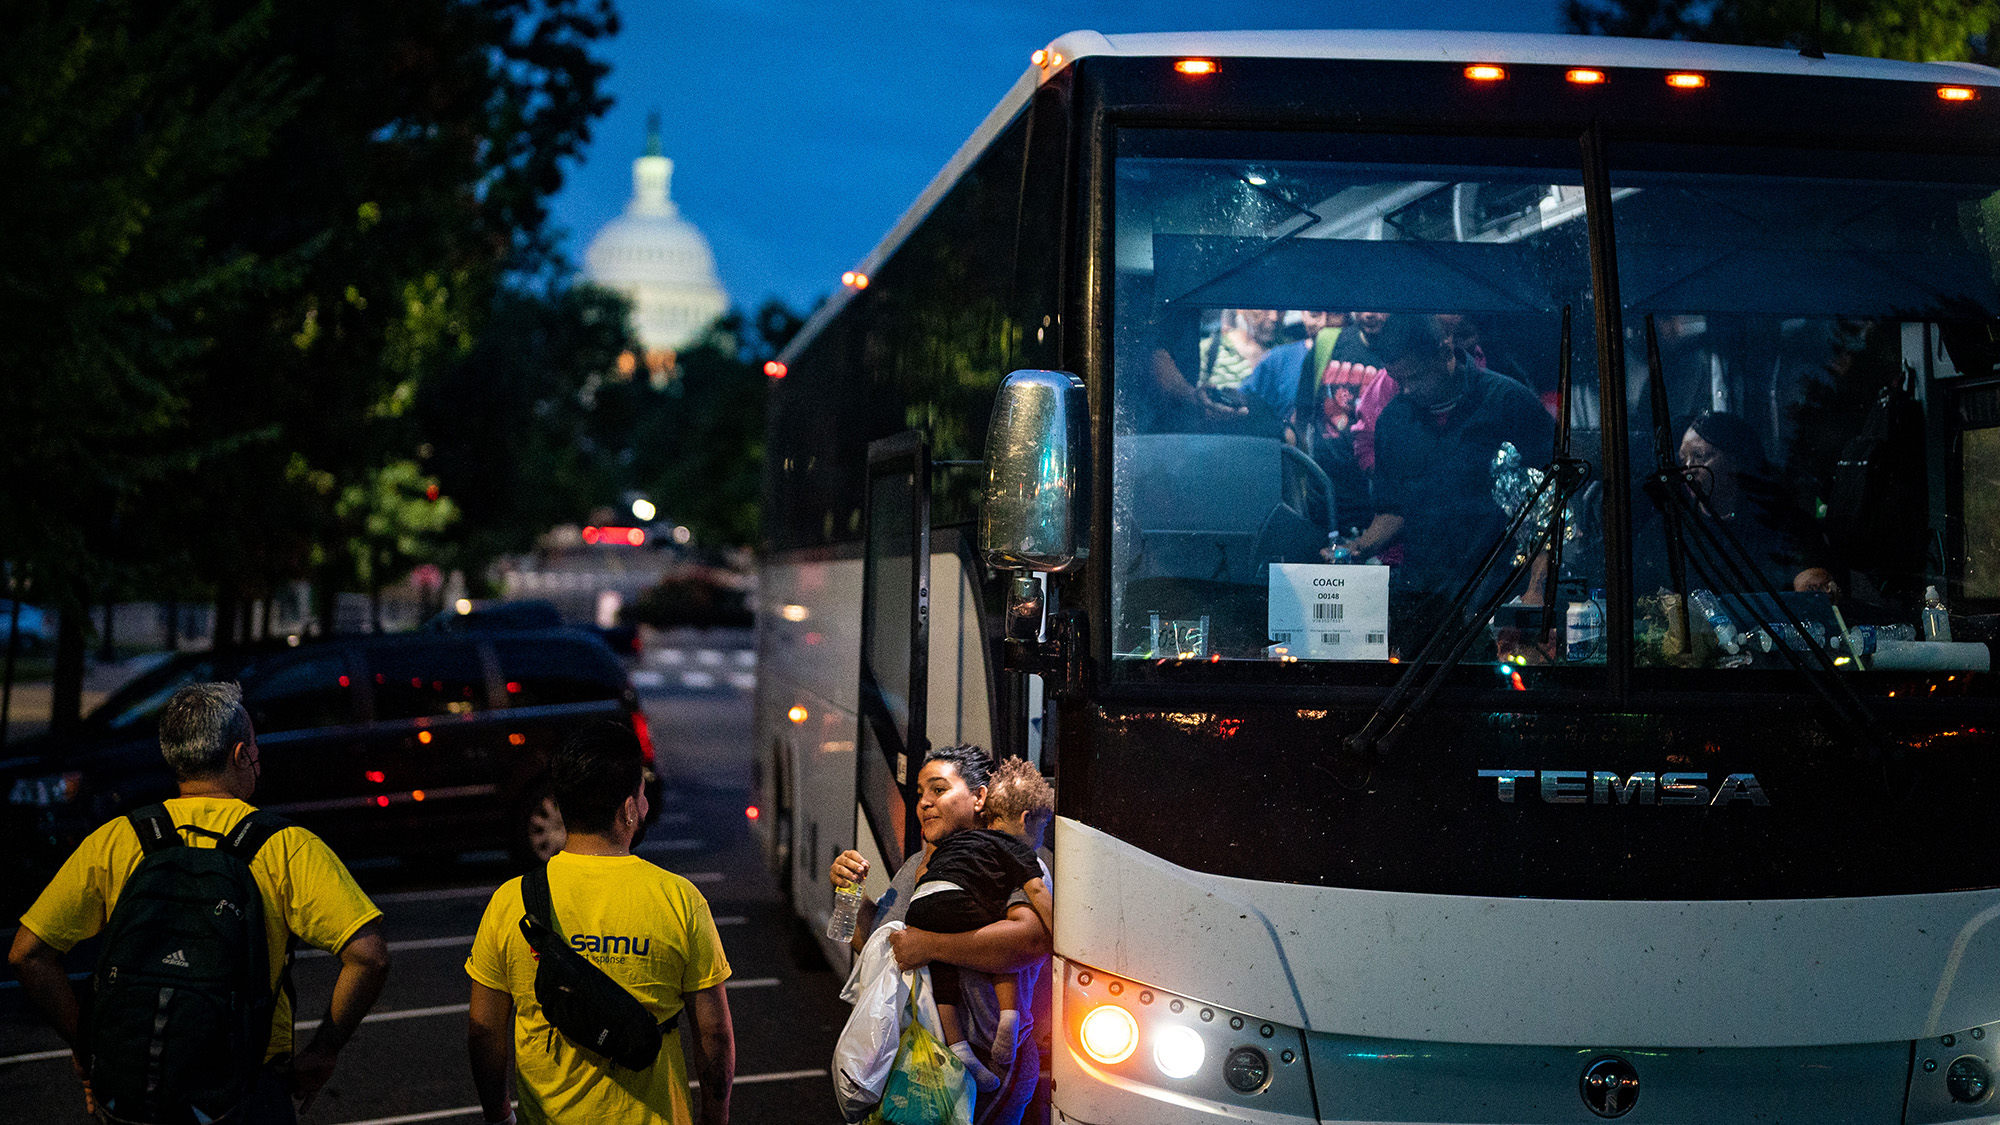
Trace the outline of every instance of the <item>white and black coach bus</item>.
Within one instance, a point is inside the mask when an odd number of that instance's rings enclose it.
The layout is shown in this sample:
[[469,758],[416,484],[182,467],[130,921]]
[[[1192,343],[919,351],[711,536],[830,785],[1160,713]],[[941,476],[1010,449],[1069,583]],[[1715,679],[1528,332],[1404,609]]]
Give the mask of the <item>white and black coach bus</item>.
[[2000,1056],[2000,712],[1990,658],[2000,598],[2000,73],[1977,66],[1808,57],[1776,50],[1557,36],[1312,32],[1106,36],[1080,31],[1052,43],[854,276],[771,368],[758,705],[758,828],[801,918],[824,924],[831,856],[857,846],[881,879],[915,846],[914,769],[927,746],[967,740],[1034,759],[1057,782],[1054,1103],[1060,1120],[1086,1122],[2000,1121],[1990,1088]]

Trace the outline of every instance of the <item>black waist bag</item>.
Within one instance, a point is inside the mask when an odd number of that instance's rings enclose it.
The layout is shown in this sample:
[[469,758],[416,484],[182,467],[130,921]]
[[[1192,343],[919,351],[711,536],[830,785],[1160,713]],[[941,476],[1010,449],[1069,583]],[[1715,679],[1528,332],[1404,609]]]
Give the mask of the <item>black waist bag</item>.
[[519,927],[538,958],[534,992],[547,1020],[571,1043],[631,1070],[645,1070],[657,1061],[664,1035],[676,1027],[680,1013],[658,1023],[640,1001],[567,942],[557,926],[550,895],[546,863],[523,876],[522,890],[525,913]]

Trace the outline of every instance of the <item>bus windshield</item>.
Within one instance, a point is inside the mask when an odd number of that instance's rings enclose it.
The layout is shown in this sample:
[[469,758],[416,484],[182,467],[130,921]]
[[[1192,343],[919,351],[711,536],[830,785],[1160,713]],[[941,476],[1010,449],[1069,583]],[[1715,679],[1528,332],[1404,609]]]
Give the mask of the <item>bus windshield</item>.
[[[1463,624],[1451,605],[1499,601],[1464,662],[1498,666],[1518,689],[1577,683],[1606,661],[1605,491],[1625,489],[1632,517],[1634,662],[1669,677],[1776,667],[1808,647],[1800,625],[1845,669],[1986,668],[1983,644],[1940,645],[1955,618],[1963,635],[2000,602],[2000,510],[1991,499],[2000,456],[2000,399],[1978,383],[1994,372],[1999,168],[1984,160],[1627,143],[1610,148],[1610,188],[1624,329],[1627,464],[1606,472],[1580,150],[1574,139],[1413,137],[1134,129],[1119,133],[1116,173],[1111,610],[1113,659],[1129,669],[1155,664],[1342,664],[1359,684],[1383,682],[1378,666],[1410,659],[1437,630]],[[1556,520],[1546,497],[1509,538],[1509,523],[1540,486],[1556,440],[1563,309],[1573,309],[1568,439],[1586,474]],[[1560,550],[1534,549],[1530,535],[1548,529]],[[1648,322],[1658,343],[1659,374],[1648,364]]]

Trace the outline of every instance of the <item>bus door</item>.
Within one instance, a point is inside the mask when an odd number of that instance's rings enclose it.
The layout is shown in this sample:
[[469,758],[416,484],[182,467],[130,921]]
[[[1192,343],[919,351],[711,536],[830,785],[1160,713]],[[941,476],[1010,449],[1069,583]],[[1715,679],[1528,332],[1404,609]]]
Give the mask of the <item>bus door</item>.
[[930,561],[930,467],[928,443],[918,431],[907,432],[870,443],[864,503],[864,562],[856,793],[878,847],[891,874],[922,847],[915,810],[917,773],[929,748],[926,732]]

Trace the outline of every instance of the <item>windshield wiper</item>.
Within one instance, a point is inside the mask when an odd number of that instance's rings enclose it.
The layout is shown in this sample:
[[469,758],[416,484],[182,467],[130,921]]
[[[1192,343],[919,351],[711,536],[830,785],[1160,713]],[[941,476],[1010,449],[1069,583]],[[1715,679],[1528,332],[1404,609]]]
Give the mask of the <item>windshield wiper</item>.
[[[1360,730],[1342,741],[1347,757],[1364,768],[1373,755],[1390,753],[1408,725],[1428,704],[1510,592],[1531,567],[1552,535],[1560,534],[1569,501],[1589,478],[1588,464],[1570,456],[1571,390],[1569,374],[1570,308],[1565,305],[1562,316],[1558,389],[1559,407],[1555,451],[1543,477],[1521,505],[1469,581],[1460,588],[1431,636]],[[1474,615],[1460,619],[1460,615],[1511,547],[1518,551],[1505,581],[1494,586]],[[1516,536],[1552,491],[1554,500],[1548,515],[1522,549]],[[1550,606],[1544,604],[1544,638],[1553,629]],[[1432,668],[1430,662],[1441,650],[1446,655]]]
[[[1653,316],[1646,318],[1649,373],[1655,407],[1655,437],[1659,467],[1645,490],[1659,507],[1667,526],[1671,568],[1679,554],[1679,567],[1672,576],[1686,612],[1685,531],[1694,530],[1693,544],[1703,557],[1694,560],[1703,580],[1735,604],[1744,621],[1756,621],[1760,617],[1745,591],[1764,595],[1783,617],[1811,660],[1801,657],[1787,638],[1774,638],[1774,646],[1823,701],[1835,726],[1869,757],[1877,761],[1897,758],[1898,752],[1866,704],[1838,672],[1831,656],[1761,571],[1751,555],[1701,495],[1701,504],[1690,499],[1690,492],[1699,490],[1689,473],[1675,465],[1667,444],[1672,435],[1661,420],[1665,414],[1666,390]],[[1719,561],[1721,573],[1712,568]]]

